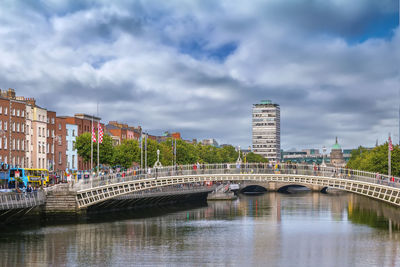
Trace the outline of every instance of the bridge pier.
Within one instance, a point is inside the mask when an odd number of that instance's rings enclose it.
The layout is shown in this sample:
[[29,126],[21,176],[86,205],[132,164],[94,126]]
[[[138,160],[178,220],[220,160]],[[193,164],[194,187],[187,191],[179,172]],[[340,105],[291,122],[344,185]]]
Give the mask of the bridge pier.
[[[275,192],[279,190],[281,188],[286,186],[295,185],[292,183],[288,183],[280,182],[271,181],[267,182],[249,182],[240,184],[240,190],[241,190],[246,187],[251,185],[255,185],[263,187],[269,191]],[[320,192],[321,192],[324,187],[324,186],[317,185],[313,185],[307,184],[308,185],[300,184],[300,183],[296,185],[299,185],[304,186],[311,190],[311,191]]]

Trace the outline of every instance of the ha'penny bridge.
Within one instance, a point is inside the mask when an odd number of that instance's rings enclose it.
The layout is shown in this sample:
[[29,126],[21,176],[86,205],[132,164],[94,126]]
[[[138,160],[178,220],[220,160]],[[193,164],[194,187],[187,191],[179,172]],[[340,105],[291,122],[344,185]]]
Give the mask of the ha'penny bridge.
[[194,196],[206,195],[213,191],[217,185],[226,184],[239,184],[242,191],[250,186],[262,186],[268,191],[277,191],[292,186],[304,186],[313,191],[325,191],[329,189],[335,189],[362,195],[400,207],[400,178],[391,179],[387,176],[369,172],[339,168],[308,165],[292,165],[282,164],[278,170],[266,164],[234,164],[201,164],[195,168],[191,165],[168,167],[159,167],[148,170],[138,170],[128,173],[123,177],[119,174],[107,175],[91,179],[81,180],[75,184],[58,185],[46,189],[43,194],[29,195],[25,194],[13,195],[0,195],[0,217],[13,210],[25,211],[40,206],[43,213],[84,213],[89,209],[124,208],[142,204],[144,205],[164,201],[184,200]]

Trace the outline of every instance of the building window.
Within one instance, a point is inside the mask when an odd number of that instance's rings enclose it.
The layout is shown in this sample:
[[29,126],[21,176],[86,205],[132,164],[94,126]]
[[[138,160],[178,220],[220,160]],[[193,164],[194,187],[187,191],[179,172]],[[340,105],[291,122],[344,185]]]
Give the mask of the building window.
[[4,149],[7,149],[7,139],[5,136],[4,141]]
[[8,163],[8,159],[6,155],[5,157],[4,159],[4,163],[8,164],[6,163]]
[[47,117],[47,123],[49,123],[49,117]]
[[2,147],[2,137],[0,137],[0,150]]
[[62,164],[62,160],[61,153],[60,151],[58,155],[59,163],[60,164]]
[[24,109],[23,111],[22,109],[21,116],[22,117],[26,116],[25,115]]
[[23,122],[21,125],[21,132],[23,132],[24,134],[25,130],[25,125]]
[[46,136],[45,133],[45,128],[42,128],[42,136],[45,137]]
[[62,143],[62,139],[60,134],[58,137],[58,145],[60,145],[61,147]]
[[49,137],[49,134],[50,130],[48,128],[47,130],[47,137]]
[[25,144],[25,141],[23,140],[21,140],[21,150],[24,151],[25,147],[24,148]]
[[41,142],[38,142],[38,152],[41,153]]
[[0,130],[2,130],[2,121],[0,119]]
[[15,132],[15,122],[13,122],[12,125],[12,131]]
[[2,106],[0,106],[0,115],[2,112]]
[[53,124],[55,124],[55,119],[53,117],[51,120],[52,125]]
[[49,153],[49,144],[47,142],[46,147],[46,153]]
[[20,130],[20,125],[21,124],[17,123],[17,132],[21,131]]
[[13,117],[14,115],[15,117],[15,109],[10,110],[13,112],[11,113]]
[[15,150],[15,139],[13,139],[12,142],[12,149]]
[[41,137],[41,127],[37,128],[39,129],[38,132],[38,136]]
[[72,130],[72,135],[74,138],[75,134],[75,130]]
[[60,122],[59,125],[58,129],[59,128],[60,131],[62,128]]
[[6,116],[8,111],[7,107],[5,107],[4,112],[4,113]]
[[18,138],[16,144],[17,142],[17,149],[19,152],[20,148],[20,141]]
[[52,130],[52,135],[53,139],[55,136],[55,132],[56,131]]
[[51,153],[54,154],[54,145],[51,145]]
[[20,110],[18,108],[17,113],[18,118],[20,115]]

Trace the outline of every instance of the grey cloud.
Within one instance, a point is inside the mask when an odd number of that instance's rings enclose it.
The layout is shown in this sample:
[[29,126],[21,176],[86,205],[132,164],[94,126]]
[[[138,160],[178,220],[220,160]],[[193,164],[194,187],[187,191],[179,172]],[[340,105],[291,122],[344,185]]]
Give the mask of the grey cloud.
[[[391,38],[371,40],[355,45],[349,45],[346,38],[363,33],[371,20],[393,13],[391,8],[393,1],[372,1],[366,8],[363,1],[348,3],[333,1],[310,1],[230,2],[224,5],[214,1],[188,2],[172,1],[167,3],[134,1],[93,2],[89,1],[73,6],[51,2],[30,7],[19,1],[16,6],[7,7],[12,16],[1,17],[0,38],[6,42],[0,43],[0,88],[16,87],[18,94],[37,97],[39,104],[64,115],[71,115],[75,112],[96,113],[96,102],[100,100],[100,116],[105,120],[120,120],[134,125],[141,124],[147,131],[160,133],[164,130],[182,131],[184,138],[215,138],[222,143],[230,143],[247,147],[251,141],[251,106],[263,99],[270,99],[280,104],[282,113],[282,148],[330,145],[337,134],[344,146],[372,145],[376,139],[385,137],[388,131],[396,132],[396,113],[391,109],[397,109],[396,67],[400,59],[397,49],[400,45],[399,32]],[[180,45],[189,39],[204,41],[202,54],[232,42],[238,47],[224,61],[214,61],[209,58],[180,52]]]

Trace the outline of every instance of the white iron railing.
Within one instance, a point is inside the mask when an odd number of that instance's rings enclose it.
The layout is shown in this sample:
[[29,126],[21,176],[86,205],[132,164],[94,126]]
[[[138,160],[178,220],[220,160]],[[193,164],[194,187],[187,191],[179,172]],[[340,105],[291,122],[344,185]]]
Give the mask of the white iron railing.
[[6,193],[1,193],[0,196],[0,210],[16,209],[23,208],[27,208],[44,204],[45,202],[45,192],[41,190],[38,190],[40,191],[25,193],[12,193],[14,192]]

